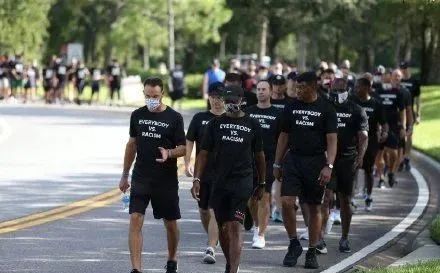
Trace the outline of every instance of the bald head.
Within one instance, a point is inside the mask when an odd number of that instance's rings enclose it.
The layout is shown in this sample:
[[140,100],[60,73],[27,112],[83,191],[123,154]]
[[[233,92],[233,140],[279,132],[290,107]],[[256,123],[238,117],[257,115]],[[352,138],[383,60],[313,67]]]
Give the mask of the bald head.
[[397,69],[393,70],[393,71],[391,75],[391,82],[396,88],[399,85],[402,79],[403,75],[401,71],[399,70],[401,69]]

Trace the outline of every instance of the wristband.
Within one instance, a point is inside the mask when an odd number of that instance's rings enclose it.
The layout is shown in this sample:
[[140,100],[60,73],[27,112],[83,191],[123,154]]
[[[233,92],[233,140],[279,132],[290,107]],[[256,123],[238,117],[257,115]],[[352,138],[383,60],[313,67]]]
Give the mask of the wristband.
[[273,168],[277,168],[280,169],[281,167],[281,165],[279,164],[274,163],[273,166]]
[[123,171],[122,176],[122,177],[127,178],[129,177],[129,172],[124,173]]
[[201,182],[200,178],[194,178],[193,181],[193,183],[198,182],[200,183]]

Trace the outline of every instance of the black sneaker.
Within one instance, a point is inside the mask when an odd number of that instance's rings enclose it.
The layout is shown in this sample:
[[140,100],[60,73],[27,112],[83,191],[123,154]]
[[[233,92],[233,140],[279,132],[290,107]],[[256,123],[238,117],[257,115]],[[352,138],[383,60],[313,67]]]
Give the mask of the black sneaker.
[[316,249],[314,248],[309,248],[309,249],[306,254],[305,263],[305,264],[304,268],[309,269],[318,269],[319,267],[318,260],[317,262]]
[[244,227],[246,231],[252,230],[250,229],[252,228],[254,224],[252,216],[250,211],[248,207],[246,209],[244,223]]
[[365,201],[365,209],[368,213],[369,212],[372,210],[372,205],[373,199],[371,198],[366,198]]
[[404,160],[405,170],[409,172],[411,169],[410,159],[409,158],[405,158]]
[[129,273],[141,273],[143,272],[136,270],[138,269],[134,269]]
[[322,238],[318,243],[318,245],[316,247],[316,253],[319,254],[327,254],[328,252],[325,241]]
[[339,242],[339,251],[343,253],[350,253],[351,251],[350,245],[348,239],[341,238]]
[[301,245],[298,239],[294,238],[296,239],[291,239],[289,244],[288,251],[284,258],[283,263],[284,266],[289,267],[293,267],[297,264],[297,260],[300,255],[302,254],[303,250]]
[[230,265],[228,264],[226,264],[225,271],[225,273],[230,273]]
[[385,189],[385,181],[382,179],[380,179],[378,184],[378,188],[383,189]]
[[388,176],[388,183],[391,188],[396,184],[397,184],[397,182],[395,178],[394,173],[389,173]]
[[177,273],[177,270],[178,266],[176,261],[167,261],[167,264],[165,268],[166,269],[166,273]]

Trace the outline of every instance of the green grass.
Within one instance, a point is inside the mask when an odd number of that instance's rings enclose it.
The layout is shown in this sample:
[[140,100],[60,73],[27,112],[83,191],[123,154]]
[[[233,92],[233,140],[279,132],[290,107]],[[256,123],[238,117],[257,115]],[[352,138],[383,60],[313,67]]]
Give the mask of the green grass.
[[361,271],[361,273],[429,273],[440,272],[440,260],[433,260],[431,261],[425,262],[421,262],[417,264],[411,265],[407,265],[399,267],[390,267],[377,269],[367,270]]
[[415,147],[436,159],[440,161],[440,86],[422,86],[421,105],[421,123],[414,128],[413,142]]
[[434,219],[432,223],[431,222],[430,230],[431,238],[439,244],[440,244],[440,215],[437,215]]

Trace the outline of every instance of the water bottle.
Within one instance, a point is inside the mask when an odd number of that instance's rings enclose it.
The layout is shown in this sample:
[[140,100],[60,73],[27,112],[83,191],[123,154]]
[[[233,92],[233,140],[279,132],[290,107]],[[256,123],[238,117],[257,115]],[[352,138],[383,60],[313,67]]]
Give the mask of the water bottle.
[[128,189],[126,192],[122,194],[122,198],[121,199],[123,207],[124,212],[129,210],[130,196],[130,192]]

